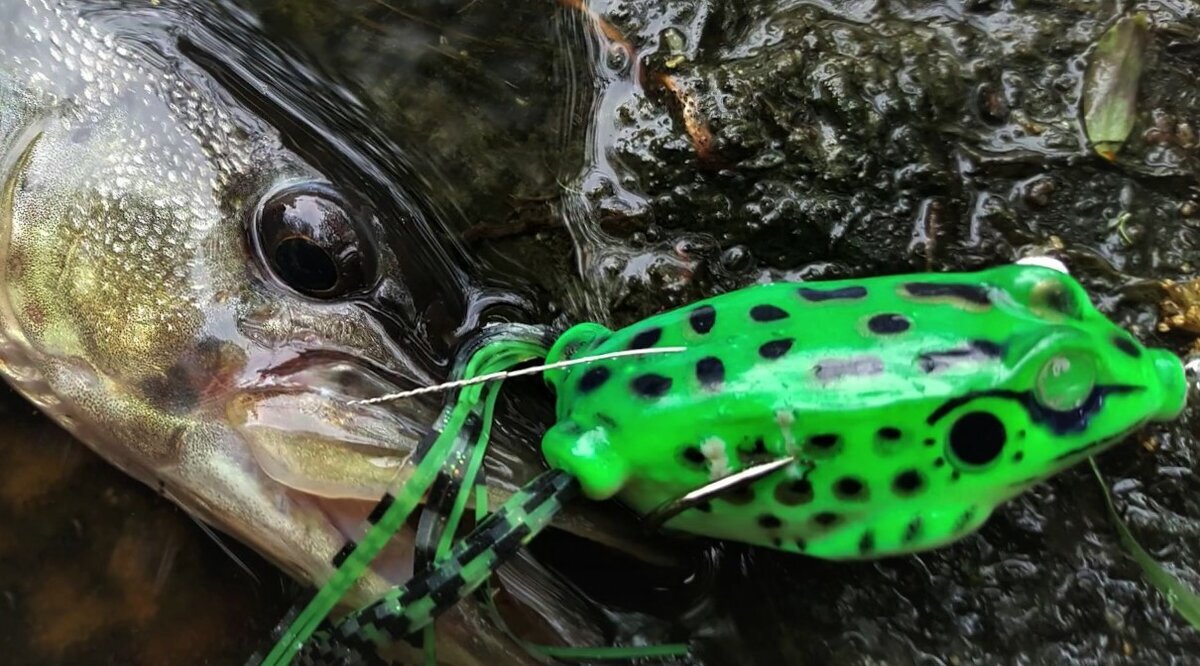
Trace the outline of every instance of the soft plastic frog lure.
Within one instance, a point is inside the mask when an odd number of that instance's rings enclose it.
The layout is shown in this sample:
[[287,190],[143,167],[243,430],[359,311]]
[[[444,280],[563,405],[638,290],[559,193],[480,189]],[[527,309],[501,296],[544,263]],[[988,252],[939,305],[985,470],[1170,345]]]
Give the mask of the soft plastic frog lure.
[[749,287],[644,320],[617,332],[594,323],[577,324],[549,346],[537,329],[507,329],[479,348],[461,376],[471,378],[543,356],[551,364],[612,353],[663,348],[683,351],[594,361],[547,370],[546,380],[557,396],[557,421],[544,436],[541,449],[550,468],[451,548],[447,537],[425,573],[307,642],[306,637],[420,500],[450,452],[485,443],[466,422],[489,419],[497,383],[463,386],[443,418],[438,435],[407,484],[382,501],[364,543],[349,545],[338,573],[291,629],[267,663],[282,663],[298,648],[306,662],[354,661],[427,626],[443,610],[484,583],[503,560],[545,527],[562,504],[578,493],[596,501],[615,498],[668,529],[832,559],[872,558],[925,550],[950,543],[977,529],[1001,502],[1122,439],[1147,422],[1173,419],[1185,404],[1186,384],[1182,362],[1168,351],[1147,348],[1095,310],[1082,287],[1064,272],[1040,265],[1013,265],[971,274],[925,274],[817,283],[781,283]]

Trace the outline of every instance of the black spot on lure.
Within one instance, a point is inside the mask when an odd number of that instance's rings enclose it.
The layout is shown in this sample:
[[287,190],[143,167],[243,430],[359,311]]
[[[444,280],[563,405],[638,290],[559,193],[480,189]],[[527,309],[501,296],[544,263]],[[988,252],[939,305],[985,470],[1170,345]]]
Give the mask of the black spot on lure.
[[[558,422],[545,433],[541,448],[550,470],[491,515],[436,565],[373,606],[357,613],[304,647],[306,658],[340,657],[420,630],[443,608],[482,584],[505,555],[534,536],[569,498],[617,499],[669,529],[835,559],[893,556],[942,546],[978,528],[999,503],[1111,444],[1146,422],[1174,419],[1185,403],[1186,383],[1181,361],[1166,351],[1144,349],[1091,306],[1083,287],[1062,272],[1040,266],[1012,265],[972,274],[927,274],[824,283],[758,285],[659,315],[616,332],[592,323],[568,329],[548,350],[537,340],[498,340],[479,349],[463,377],[544,355],[549,363],[643,347],[680,348],[684,351],[631,359],[614,358],[547,370],[544,378],[557,397]],[[494,384],[465,387],[447,409],[440,436],[376,525],[376,541],[398,526],[420,499],[466,419],[496,389]],[[1052,291],[1082,305],[1072,318],[1045,306],[1043,295]],[[762,455],[739,457],[739,442],[762,442]],[[783,353],[762,353],[780,340],[790,341]]]

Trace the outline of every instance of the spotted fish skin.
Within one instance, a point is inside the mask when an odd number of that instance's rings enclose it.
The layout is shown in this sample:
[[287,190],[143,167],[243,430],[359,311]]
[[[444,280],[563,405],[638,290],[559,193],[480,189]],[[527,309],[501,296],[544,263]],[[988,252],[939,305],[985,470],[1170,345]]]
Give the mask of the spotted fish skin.
[[681,346],[687,351],[577,365],[548,373],[547,380],[557,394],[557,423],[545,436],[542,449],[550,465],[577,476],[586,495],[597,500],[616,497],[644,514],[715,480],[757,464],[790,457],[791,465],[673,517],[667,528],[836,559],[875,557],[935,548],[976,530],[997,506],[1034,484],[1115,443],[1148,421],[1173,419],[1183,407],[1186,390],[1181,361],[1167,351],[1147,349],[1095,309],[1083,288],[1066,274],[1037,266],[1007,266],[971,274],[927,274],[817,283],[781,283],[750,287],[656,316],[614,333],[590,323],[567,331],[552,350],[549,361],[637,348]]

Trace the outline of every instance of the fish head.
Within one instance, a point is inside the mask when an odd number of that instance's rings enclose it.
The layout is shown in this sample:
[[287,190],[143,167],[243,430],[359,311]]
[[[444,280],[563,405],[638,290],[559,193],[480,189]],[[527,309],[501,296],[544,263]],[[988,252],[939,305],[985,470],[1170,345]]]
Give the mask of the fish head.
[[[433,382],[453,329],[462,319],[461,276],[445,261],[421,264],[413,255],[445,257],[440,248],[412,240],[431,224],[420,203],[371,170],[330,169],[294,148],[287,132],[247,105],[193,58],[182,55],[178,34],[144,29],[133,37],[100,11],[86,17],[67,6],[30,1],[9,6],[0,42],[0,370],[11,384],[73,434],[120,467],[261,552],[300,579],[319,583],[331,570],[331,560],[388,487],[402,481],[423,430],[437,411],[421,401],[379,406],[354,405],[351,401]],[[405,562],[379,566],[384,579],[396,579]]]

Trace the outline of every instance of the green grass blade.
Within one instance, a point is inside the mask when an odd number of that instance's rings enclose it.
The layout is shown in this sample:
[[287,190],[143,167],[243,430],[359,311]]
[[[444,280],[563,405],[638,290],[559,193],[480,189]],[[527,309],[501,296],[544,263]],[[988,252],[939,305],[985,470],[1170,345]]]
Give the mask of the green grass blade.
[[1200,597],[1185,584],[1155,561],[1138,543],[1127,526],[1118,514],[1109,489],[1094,459],[1089,458],[1092,469],[1101,487],[1107,508],[1117,530],[1121,543],[1134,560],[1138,563],[1147,579],[1167,600],[1171,607],[1189,622],[1196,630],[1200,631]]

